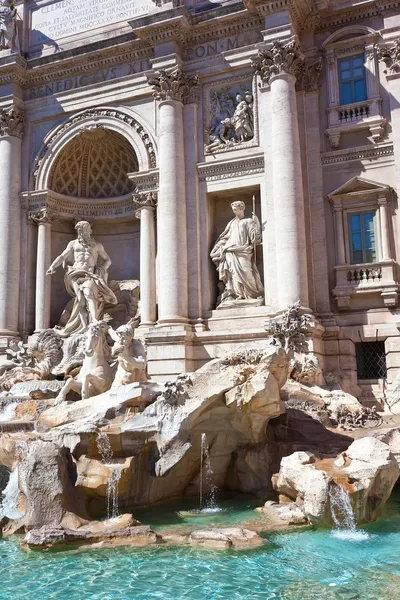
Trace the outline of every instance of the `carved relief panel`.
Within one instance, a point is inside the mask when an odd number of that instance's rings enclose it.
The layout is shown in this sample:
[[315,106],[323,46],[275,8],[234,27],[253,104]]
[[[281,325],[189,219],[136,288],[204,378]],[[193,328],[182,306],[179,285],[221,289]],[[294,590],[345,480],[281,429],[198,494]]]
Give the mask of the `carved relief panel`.
[[255,99],[255,83],[252,77],[242,78],[231,78],[224,81],[204,86],[204,96],[203,100],[204,114],[204,150],[206,154],[218,153],[250,146],[258,146],[258,118]]

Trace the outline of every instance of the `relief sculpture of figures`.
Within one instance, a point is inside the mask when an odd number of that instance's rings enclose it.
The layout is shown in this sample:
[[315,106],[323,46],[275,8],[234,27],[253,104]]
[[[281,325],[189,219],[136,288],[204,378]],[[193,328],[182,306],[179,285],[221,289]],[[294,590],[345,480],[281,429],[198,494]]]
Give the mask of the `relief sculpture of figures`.
[[235,96],[231,93],[222,93],[214,92],[211,97],[211,123],[209,131],[209,143],[205,146],[206,153],[209,153],[217,149],[221,149],[225,146],[231,146],[251,140],[254,136],[254,102],[252,93],[246,90],[245,94],[237,93]]
[[[64,328],[60,333],[63,338],[76,333],[80,333],[86,331],[90,323],[98,321],[102,316],[104,304],[117,304],[117,299],[114,293],[107,284],[108,280],[108,271],[111,264],[111,260],[101,243],[96,242],[92,235],[90,223],[81,220],[75,227],[78,235],[77,239],[70,242],[67,247],[53,262],[46,273],[51,276],[59,266],[63,265],[66,270],[64,279],[67,291],[75,299],[71,314]],[[100,258],[102,263],[98,264]]]
[[247,301],[252,304],[256,301],[262,301],[264,291],[259,272],[256,265],[256,246],[261,243],[261,227],[258,219],[254,212],[250,218],[245,217],[245,204],[241,201],[235,201],[231,205],[235,217],[230,221],[215,243],[210,255],[217,268],[219,279],[225,286],[219,300],[219,307],[225,307],[233,301]]
[[19,53],[19,40],[16,22],[17,16],[17,11],[15,4],[12,0],[3,0],[0,5],[0,49],[10,49],[15,52]]

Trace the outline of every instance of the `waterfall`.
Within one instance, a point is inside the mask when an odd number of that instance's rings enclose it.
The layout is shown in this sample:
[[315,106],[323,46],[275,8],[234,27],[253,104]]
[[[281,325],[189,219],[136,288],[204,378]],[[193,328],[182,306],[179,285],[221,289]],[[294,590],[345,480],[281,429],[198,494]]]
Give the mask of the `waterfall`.
[[2,422],[6,423],[13,420],[15,416],[16,410],[18,403],[14,402],[6,405],[2,411],[0,411],[0,422]]
[[[107,519],[112,519],[117,518],[119,514],[118,505],[118,486],[121,476],[121,472],[118,468],[113,468],[107,483]],[[97,437],[96,441],[99,453],[102,459],[102,463],[109,466],[113,459],[113,452],[108,435],[104,432],[100,432]]]
[[107,485],[107,519],[114,519],[119,516],[118,509],[118,484],[120,480],[121,476],[121,471],[117,469],[113,469]]
[[339,484],[331,484],[329,488],[329,494],[331,514],[336,529],[332,532],[335,537],[339,537],[343,539],[354,540],[359,540],[368,538],[368,533],[358,530],[354,513],[351,502],[350,494],[348,492],[345,487]]
[[216,500],[216,494],[218,490],[217,486],[213,482],[213,472],[210,457],[209,449],[205,432],[201,436],[200,476],[200,511],[205,512],[217,512],[221,510],[218,506]]
[[19,497],[18,474],[18,468],[14,469],[10,474],[9,480],[6,487],[3,492],[2,498],[2,502],[0,504],[0,519],[3,517],[7,517],[10,519],[18,519],[23,516],[19,510]]

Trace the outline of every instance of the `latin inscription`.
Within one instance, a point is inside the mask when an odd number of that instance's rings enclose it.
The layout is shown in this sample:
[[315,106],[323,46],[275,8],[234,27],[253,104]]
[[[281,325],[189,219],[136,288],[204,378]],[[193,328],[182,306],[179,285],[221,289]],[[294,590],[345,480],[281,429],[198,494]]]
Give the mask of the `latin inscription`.
[[150,64],[146,59],[117,67],[108,68],[92,73],[83,74],[70,78],[49,83],[41,86],[35,87],[30,89],[28,99],[34,99],[54,95],[58,93],[67,91],[93,84],[107,81],[145,71],[151,69]]
[[189,48],[186,52],[186,59],[187,61],[210,57],[221,53],[227,51],[253,44],[263,40],[260,32],[254,31],[249,31],[221,40],[215,40]]
[[61,0],[32,10],[31,45],[35,46],[44,44],[86,31],[98,28],[106,25],[129,20],[149,12],[155,5],[149,0]]

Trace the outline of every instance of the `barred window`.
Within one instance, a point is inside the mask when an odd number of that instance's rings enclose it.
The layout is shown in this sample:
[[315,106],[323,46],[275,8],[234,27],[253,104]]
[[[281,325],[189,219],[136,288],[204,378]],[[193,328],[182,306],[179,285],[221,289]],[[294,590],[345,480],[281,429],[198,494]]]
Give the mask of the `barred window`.
[[357,375],[359,380],[367,379],[375,379],[386,378],[387,374],[386,359],[384,342],[380,341],[375,342],[361,342],[356,344]]

